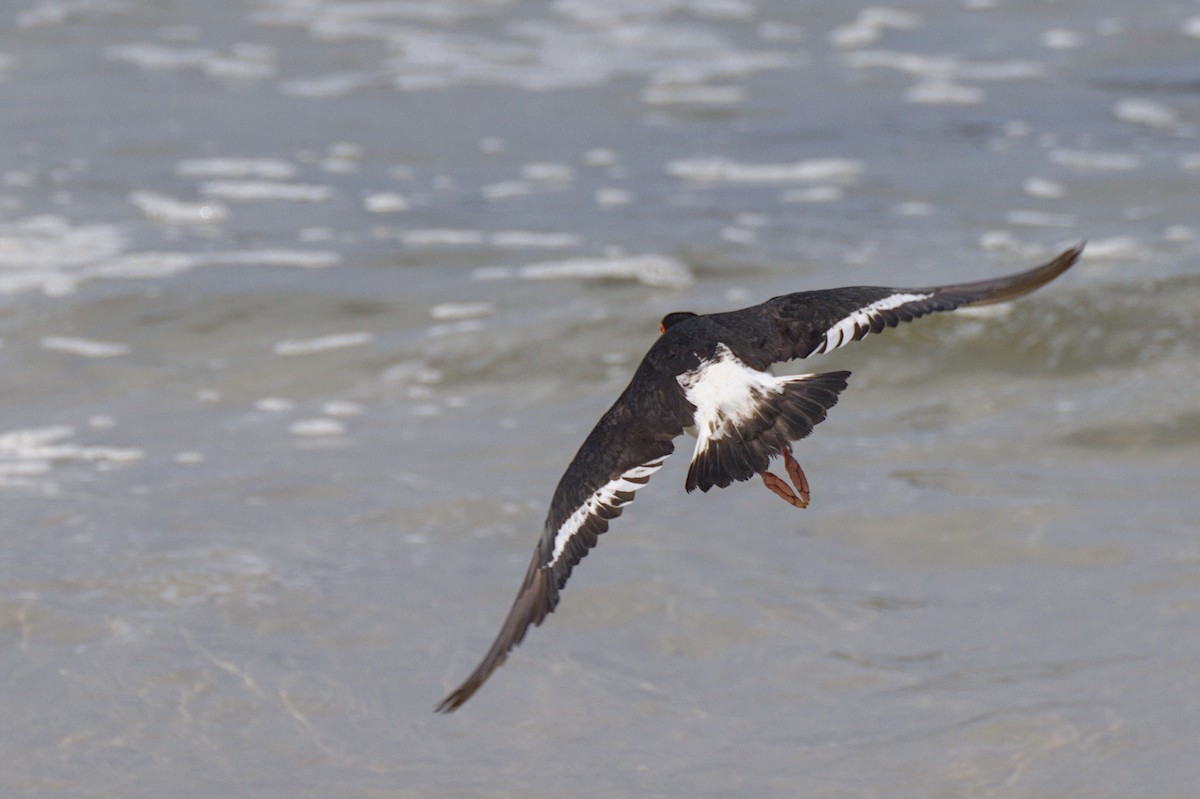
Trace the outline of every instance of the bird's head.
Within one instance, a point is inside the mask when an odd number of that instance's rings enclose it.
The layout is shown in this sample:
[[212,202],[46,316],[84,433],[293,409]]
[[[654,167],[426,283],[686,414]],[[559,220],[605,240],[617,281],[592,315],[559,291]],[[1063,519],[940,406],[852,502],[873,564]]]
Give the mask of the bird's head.
[[670,328],[678,323],[697,316],[697,314],[690,312],[672,312],[663,317],[660,323],[660,334],[664,333]]

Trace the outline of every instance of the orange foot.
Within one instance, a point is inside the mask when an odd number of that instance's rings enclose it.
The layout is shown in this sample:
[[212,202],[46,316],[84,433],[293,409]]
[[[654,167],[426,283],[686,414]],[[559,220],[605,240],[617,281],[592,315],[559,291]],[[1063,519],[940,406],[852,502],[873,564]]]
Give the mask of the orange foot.
[[806,476],[789,448],[783,450],[783,456],[787,473],[795,486],[796,492],[781,478],[768,471],[762,471],[760,475],[766,487],[790,504],[798,508],[804,508],[808,506],[810,499],[810,490]]

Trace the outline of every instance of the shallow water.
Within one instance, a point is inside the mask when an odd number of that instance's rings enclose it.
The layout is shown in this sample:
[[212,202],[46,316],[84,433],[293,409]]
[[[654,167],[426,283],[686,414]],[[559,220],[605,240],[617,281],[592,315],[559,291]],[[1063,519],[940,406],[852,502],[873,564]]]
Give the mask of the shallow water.
[[[1173,3],[918,2],[888,9],[748,0],[358,3],[294,0],[249,3],[25,0],[0,25],[0,80],[7,144],[0,153],[0,487],[7,521],[0,587],[3,673],[0,783],[10,795],[90,797],[829,796],[1171,797],[1194,794],[1200,701],[1200,369],[1200,94],[1200,11]],[[752,484],[685,498],[686,442],[575,574],[558,611],[456,716],[429,712],[486,651],[518,584],[560,471],[633,370],[666,311],[728,309],[791,290],[849,284],[930,285],[1016,271],[1086,237],[1085,259],[1059,281],[1015,305],[923,321],[789,369],[852,369],[851,388],[799,455],[813,484],[813,506],[799,513]]]

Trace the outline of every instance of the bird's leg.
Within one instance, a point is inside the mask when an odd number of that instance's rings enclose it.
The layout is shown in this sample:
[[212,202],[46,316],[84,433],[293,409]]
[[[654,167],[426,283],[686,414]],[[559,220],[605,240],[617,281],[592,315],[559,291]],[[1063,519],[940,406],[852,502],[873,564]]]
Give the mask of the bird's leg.
[[784,448],[783,455],[786,469],[790,478],[796,489],[803,504],[799,507],[806,507],[809,503],[811,497],[809,484],[800,464],[796,461],[790,448]]
[[803,508],[808,504],[800,499],[786,482],[769,471],[762,471],[760,475],[766,487],[790,504],[799,508]]
[[789,476],[795,485],[799,495],[783,479],[768,471],[762,471],[760,475],[766,487],[790,504],[798,508],[805,508],[809,504],[810,494],[808,482],[801,468],[792,455],[790,448],[782,450],[786,469]]

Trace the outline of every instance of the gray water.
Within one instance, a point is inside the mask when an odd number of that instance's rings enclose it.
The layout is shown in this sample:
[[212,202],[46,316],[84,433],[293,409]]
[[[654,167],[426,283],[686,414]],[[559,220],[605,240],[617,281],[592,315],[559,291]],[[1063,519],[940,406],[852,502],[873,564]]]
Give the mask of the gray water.
[[[18,0],[0,12],[0,493],[5,517],[0,575],[0,784],[6,797],[1195,797],[1200,713],[1200,5],[1175,3],[920,0],[873,11],[849,3],[730,0],[421,2]],[[1057,282],[1011,307],[925,320],[789,369],[852,369],[851,389],[798,454],[812,482],[813,505],[798,512],[753,484],[685,496],[687,441],[576,572],[560,606],[470,703],[450,718],[430,712],[486,650],[515,592],[559,474],[673,310],[719,311],[794,290],[866,283],[917,287],[1021,270],[1086,237],[1085,259]]]

